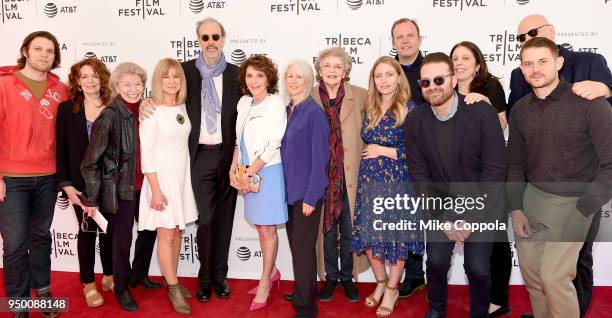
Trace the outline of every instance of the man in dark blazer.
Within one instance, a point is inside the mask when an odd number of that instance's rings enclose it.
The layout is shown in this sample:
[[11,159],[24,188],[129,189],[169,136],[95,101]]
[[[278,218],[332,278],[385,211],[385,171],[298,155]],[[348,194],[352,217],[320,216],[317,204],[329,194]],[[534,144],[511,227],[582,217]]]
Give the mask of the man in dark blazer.
[[470,317],[488,317],[491,285],[489,263],[494,231],[472,232],[461,225],[468,223],[484,223],[495,224],[501,220],[504,204],[503,184],[507,174],[507,159],[504,139],[496,112],[488,103],[480,102],[467,106],[464,101],[465,96],[456,93],[454,89],[457,82],[452,61],[445,53],[431,53],[424,58],[419,83],[426,102],[409,113],[404,125],[409,166],[418,194],[456,199],[460,197],[484,200],[484,208],[460,214],[458,203],[454,210],[446,210],[442,207],[434,207],[425,211],[437,221],[449,227],[445,229],[424,228],[427,232],[427,264],[428,290],[427,295],[430,305],[426,317],[445,317],[447,309],[447,277],[455,244],[464,245],[464,265],[470,286]]
[[213,288],[219,298],[224,299],[229,297],[230,289],[226,280],[228,268],[228,259],[237,193],[230,185],[229,174],[236,138],[235,128],[237,113],[236,105],[241,95],[236,66],[225,62],[223,51],[226,33],[222,25],[211,17],[198,22],[196,30],[201,51],[200,56],[195,59],[182,63],[187,81],[187,91],[186,108],[192,127],[189,139],[189,149],[192,166],[191,175],[196,202],[199,213],[197,237],[200,266],[198,275],[199,285],[196,298],[201,301],[209,301]]

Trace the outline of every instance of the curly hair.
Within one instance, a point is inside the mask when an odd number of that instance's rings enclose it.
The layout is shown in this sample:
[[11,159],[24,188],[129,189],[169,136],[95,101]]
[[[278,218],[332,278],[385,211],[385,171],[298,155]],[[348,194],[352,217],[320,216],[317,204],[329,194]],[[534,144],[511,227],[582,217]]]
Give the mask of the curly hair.
[[68,96],[73,103],[73,112],[75,113],[79,112],[84,102],[84,95],[78,82],[79,82],[82,67],[86,66],[90,66],[99,77],[100,81],[100,98],[103,105],[109,105],[111,98],[111,91],[109,87],[110,73],[105,64],[96,58],[86,58],[71,66],[70,72],[68,76]]
[[278,71],[276,66],[272,60],[264,55],[260,54],[255,54],[243,62],[240,66],[238,72],[238,76],[241,90],[244,95],[252,96],[246,84],[246,74],[248,67],[251,67],[258,71],[262,72],[265,74],[267,81],[267,91],[270,95],[278,92]]

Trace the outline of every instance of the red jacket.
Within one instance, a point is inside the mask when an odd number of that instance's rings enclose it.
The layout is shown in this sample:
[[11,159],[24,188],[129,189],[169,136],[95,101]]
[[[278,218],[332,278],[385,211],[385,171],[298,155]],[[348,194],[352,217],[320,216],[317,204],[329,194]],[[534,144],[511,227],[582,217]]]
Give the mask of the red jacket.
[[67,99],[67,91],[66,87],[55,74],[49,73],[44,95],[40,100],[36,99],[28,88],[14,73],[20,69],[16,66],[0,67],[0,173],[17,174],[54,174],[56,169],[55,158],[56,147],[55,142],[55,130],[56,116],[59,104]]

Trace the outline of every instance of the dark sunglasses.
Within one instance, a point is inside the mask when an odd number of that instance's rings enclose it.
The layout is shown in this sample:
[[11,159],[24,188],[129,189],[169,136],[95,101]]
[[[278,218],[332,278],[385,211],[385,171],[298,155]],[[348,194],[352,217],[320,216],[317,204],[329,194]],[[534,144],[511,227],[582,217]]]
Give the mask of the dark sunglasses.
[[219,41],[221,37],[219,34],[214,34],[210,35],[206,34],[203,34],[201,37],[202,41],[207,42],[212,36],[212,40],[217,41]]
[[96,230],[98,229],[96,225],[91,226],[91,229],[88,220],[91,217],[85,212],[83,212],[83,217],[80,226],[82,232],[95,233],[99,232]]
[[520,41],[518,42],[524,42],[526,39],[526,35],[528,35],[533,38],[534,36],[535,38],[538,34],[538,31],[539,29],[549,25],[551,24],[547,24],[531,29],[527,32],[522,34],[518,34],[516,38]]
[[437,86],[440,86],[444,84],[445,80],[446,77],[454,75],[453,73],[445,75],[440,75],[433,78],[433,80],[429,79],[419,79],[418,83],[420,87],[425,88],[429,87],[432,82]]

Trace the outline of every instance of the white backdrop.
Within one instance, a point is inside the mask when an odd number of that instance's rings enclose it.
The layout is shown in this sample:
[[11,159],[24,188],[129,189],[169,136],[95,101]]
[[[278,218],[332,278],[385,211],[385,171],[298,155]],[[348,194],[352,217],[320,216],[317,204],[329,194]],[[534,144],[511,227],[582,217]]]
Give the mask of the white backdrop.
[[[212,1],[204,0],[118,0],[96,1],[62,0],[0,0],[2,19],[0,31],[3,48],[0,52],[0,65],[15,64],[21,42],[28,33],[41,29],[54,33],[61,43],[62,67],[55,71],[65,81],[70,66],[78,60],[95,55],[111,68],[121,61],[135,61],[151,73],[159,58],[172,57],[182,61],[194,58],[199,52],[195,32],[195,22],[207,16],[212,16],[224,23],[227,33],[225,52],[227,61],[238,64],[251,54],[264,53],[277,62],[281,71],[287,62],[295,58],[313,59],[322,48],[338,45],[343,46],[353,58],[352,83],[363,87],[367,86],[367,77],[371,64],[379,55],[393,54],[389,29],[393,21],[402,17],[417,18],[423,37],[422,51],[426,53],[438,51],[448,52],[455,43],[464,40],[474,41],[484,53],[491,71],[507,87],[511,70],[518,65],[519,44],[515,36],[517,23],[524,15],[544,12],[557,29],[557,42],[570,49],[601,53],[610,61],[612,26],[612,0],[557,1],[553,0],[262,0],[255,1],[241,0]],[[230,250],[229,276],[237,278],[258,278],[261,265],[261,255],[256,232],[244,220],[241,200],[239,198]],[[77,271],[76,242],[77,225],[74,212],[57,208],[52,228],[53,244],[53,270]],[[196,276],[198,268],[195,228],[191,226],[185,231],[179,270],[182,276]],[[612,258],[611,243],[595,243],[595,284],[612,286],[612,268],[604,265]],[[285,277],[292,278],[291,259],[285,232],[282,228],[278,265]],[[462,266],[462,255],[460,249],[450,273],[451,283],[466,284]],[[515,253],[512,283],[522,284]],[[603,222],[612,224],[610,205],[604,208]],[[371,271],[359,275],[359,280],[368,281],[373,279]],[[157,262],[153,260],[151,274],[160,274]]]

